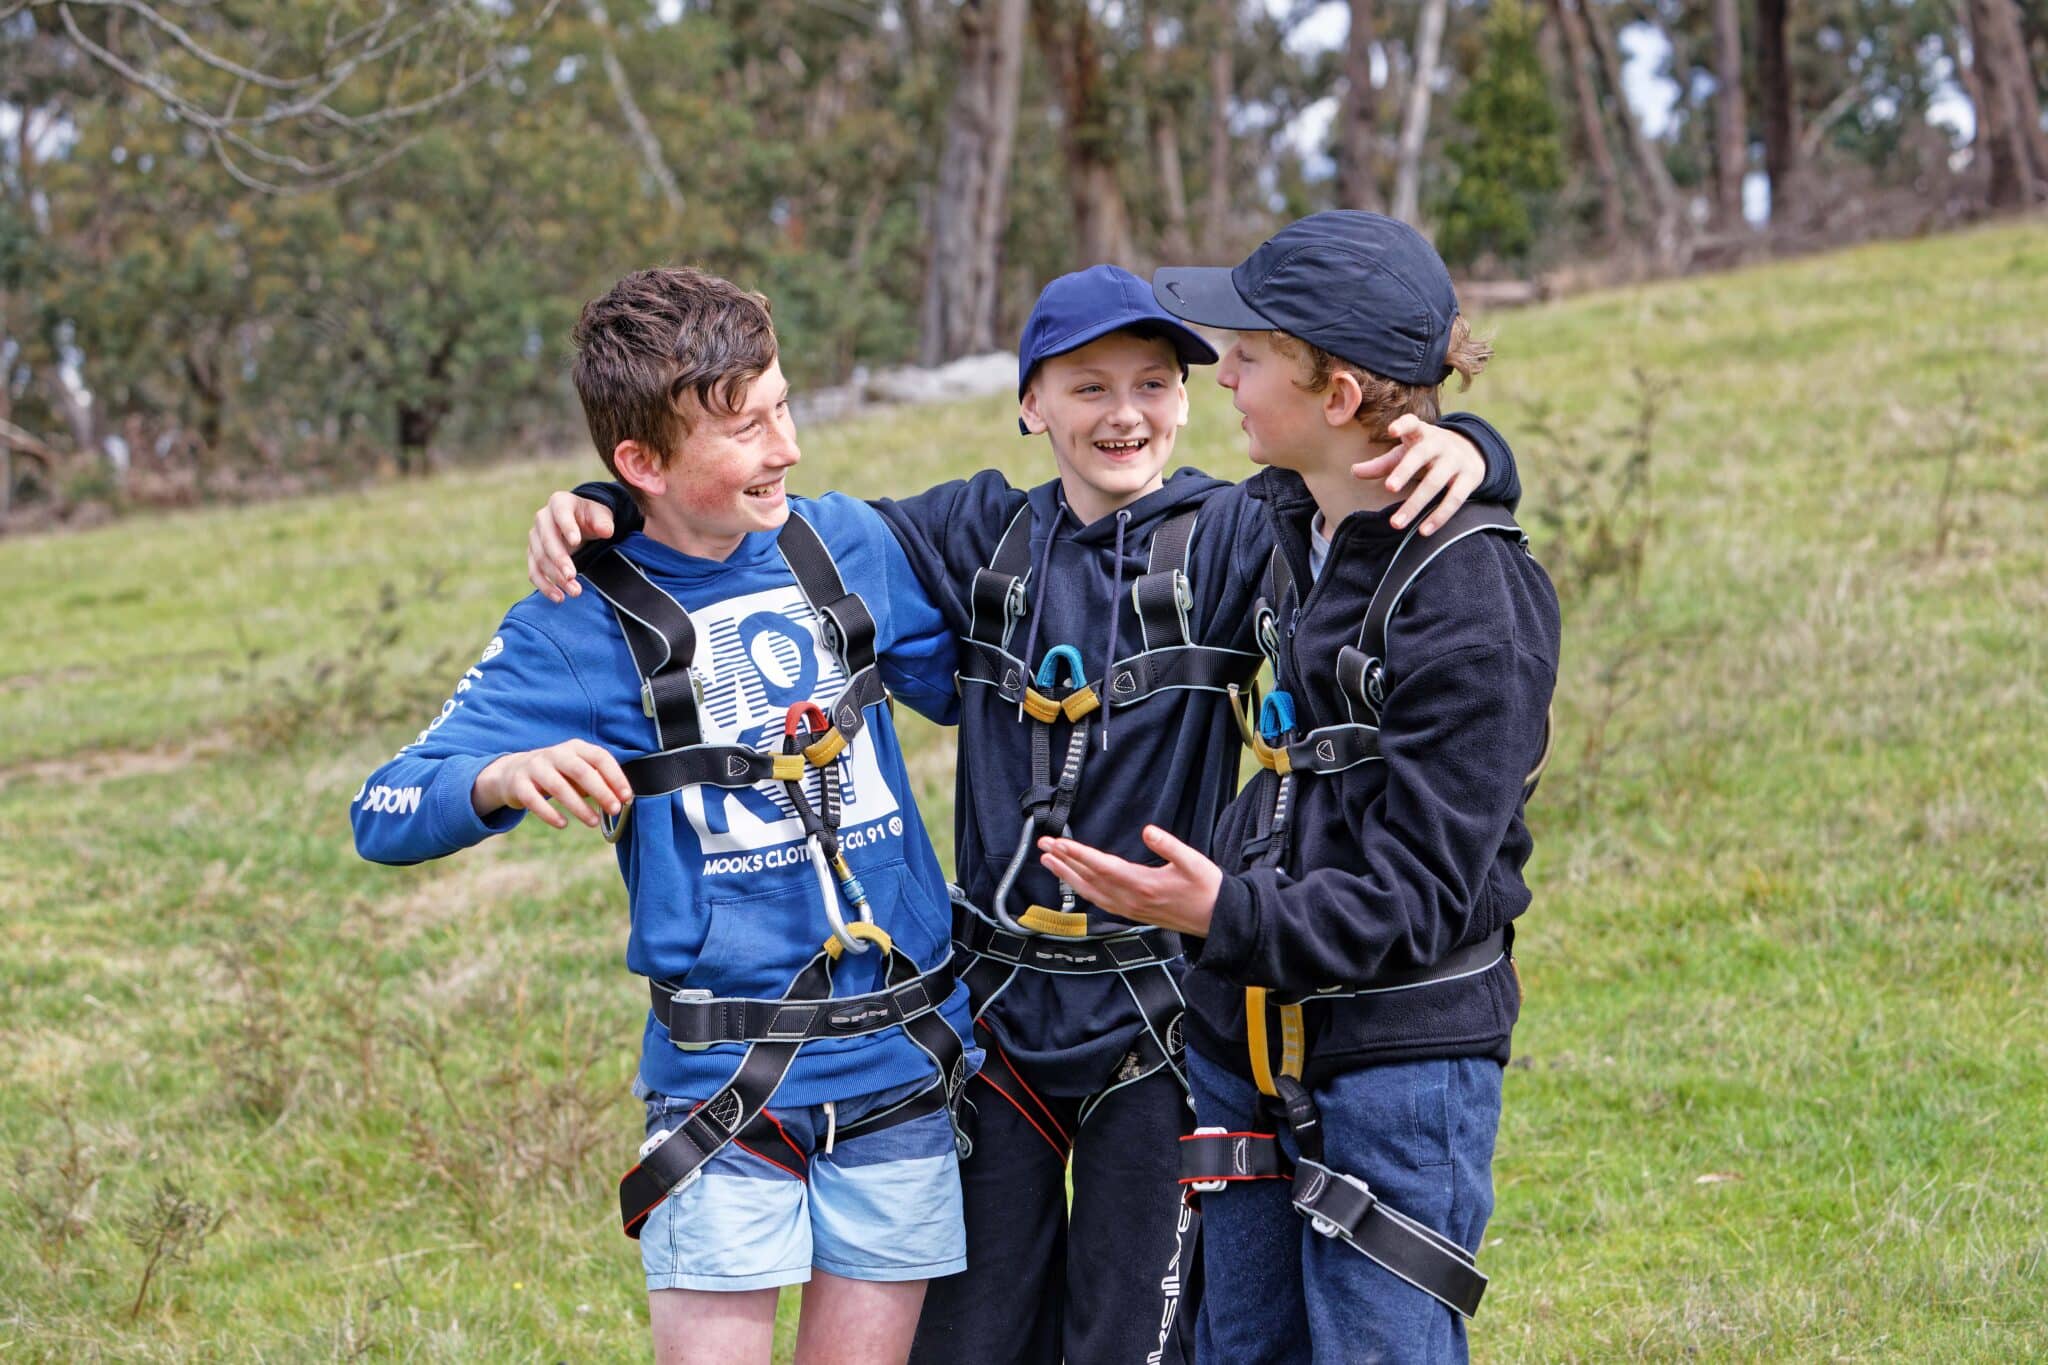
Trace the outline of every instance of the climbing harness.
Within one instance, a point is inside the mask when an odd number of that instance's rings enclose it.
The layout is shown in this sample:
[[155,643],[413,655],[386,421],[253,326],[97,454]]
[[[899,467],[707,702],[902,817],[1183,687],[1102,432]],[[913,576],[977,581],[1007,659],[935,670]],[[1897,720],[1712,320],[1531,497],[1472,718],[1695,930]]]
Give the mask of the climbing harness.
[[[1274,1131],[1233,1132],[1207,1127],[1181,1140],[1182,1184],[1193,1194],[1217,1192],[1235,1181],[1291,1179],[1291,1202],[1317,1233],[1340,1240],[1467,1318],[1476,1312],[1488,1282],[1467,1250],[1379,1201],[1364,1180],[1324,1165],[1324,1142],[1319,1109],[1302,1079],[1306,1050],[1305,1002],[1389,994],[1484,974],[1510,954],[1513,930],[1508,925],[1417,971],[1382,974],[1365,987],[1335,987],[1287,998],[1260,986],[1245,988],[1246,1033],[1252,1077],[1270,1115],[1288,1127],[1300,1156],[1290,1167]],[[1414,580],[1442,553],[1465,536],[1491,532],[1527,538],[1503,509],[1468,503],[1448,520],[1437,539],[1421,540],[1413,530],[1401,541],[1368,606],[1356,644],[1341,647],[1335,670],[1349,720],[1299,734],[1292,696],[1278,689],[1241,709],[1233,692],[1233,710],[1259,765],[1256,821],[1244,847],[1247,868],[1281,866],[1288,858],[1297,785],[1303,774],[1327,775],[1382,759],[1379,746],[1387,624]],[[1255,612],[1256,637],[1279,678],[1282,659],[1278,612],[1297,591],[1292,569],[1276,547]],[[1531,792],[1550,753],[1550,728],[1547,720],[1542,756],[1524,783]]]
[[[976,571],[970,590],[970,627],[963,641],[959,684],[990,687],[1030,725],[1031,778],[1020,800],[1022,820],[1017,842],[986,910],[956,894],[955,944],[970,961],[963,972],[978,1017],[1023,970],[1062,974],[1117,974],[1144,1021],[1134,1051],[1141,1075],[1169,1066],[1186,1090],[1182,1041],[1183,997],[1169,967],[1179,954],[1162,945],[1160,931],[1134,928],[1092,935],[1072,887],[1061,881],[1057,908],[1035,904],[1013,913],[1012,896],[1040,836],[1067,835],[1092,737],[1106,731],[1111,711],[1131,708],[1164,691],[1183,689],[1223,692],[1257,670],[1258,654],[1192,643],[1188,618],[1194,600],[1187,572],[1198,510],[1181,511],[1161,523],[1150,540],[1146,572],[1132,581],[1130,601],[1140,624],[1142,650],[1112,662],[1100,680],[1087,679],[1079,650],[1069,643],[1048,647],[1036,669],[1012,650],[1013,635],[1029,606],[1031,509],[1028,503],[1009,521],[989,565]],[[1062,750],[1054,732],[1063,723],[1070,728]]]
[[[934,1064],[933,1084],[888,1110],[833,1128],[836,1140],[944,1110],[963,1149],[956,1106],[966,1079],[965,1045],[939,1012],[957,983],[953,955],[924,972],[878,924],[840,845],[841,760],[866,724],[866,707],[888,700],[875,662],[875,621],[860,597],[846,590],[828,550],[809,523],[792,512],[776,542],[802,594],[821,622],[824,642],[837,658],[848,681],[828,708],[800,701],[785,712],[780,751],[704,742],[700,713],[705,693],[693,666],[697,634],[686,610],[614,548],[595,555],[580,570],[613,611],[640,674],[643,708],[655,727],[658,750],[620,764],[638,800],[666,795],[693,785],[739,788],[779,781],[797,813],[831,935],[776,999],[722,998],[672,982],[650,981],[650,1008],[678,1050],[697,1052],[719,1044],[745,1045],[732,1078],[673,1128],[653,1135],[620,1185],[621,1216],[627,1236],[634,1237],[661,1199],[699,1178],[706,1163],[728,1143],[780,1132],[766,1108],[805,1043],[818,1039],[859,1037],[898,1027]],[[884,956],[883,988],[854,996],[833,996],[832,971],[845,954],[879,950]],[[605,821],[605,837],[615,842],[623,832],[627,811]],[[819,801],[813,806],[804,785],[815,769]],[[856,912],[850,922],[841,908],[841,898]]]
[[[1193,604],[1187,566],[1198,511],[1178,513],[1161,524],[1151,539],[1146,573],[1132,581],[1131,600],[1140,623],[1144,649],[1110,664],[1103,678],[1086,684],[1096,694],[1103,713],[1129,708],[1164,690],[1185,689],[1221,692],[1257,672],[1257,654],[1191,643],[1187,615]],[[1028,503],[1011,519],[989,565],[976,570],[970,590],[970,627],[963,643],[959,683],[993,687],[1006,703],[1024,706],[1027,686],[1036,676],[1030,665],[1011,650],[1013,632],[1026,613],[1030,550],[1031,510]]]
[[[800,780],[807,766],[825,768],[860,736],[868,706],[887,700],[874,653],[875,622],[861,597],[846,590],[828,550],[813,528],[799,514],[791,513],[776,542],[808,604],[820,620],[825,645],[839,660],[848,680],[838,697],[823,712],[830,723],[826,731],[796,753],[704,742],[699,716],[704,686],[694,667],[696,632],[687,612],[628,559],[609,547],[579,570],[612,608],[640,675],[643,711],[655,724],[659,749],[620,764],[637,799],[666,795],[694,785],[741,789],[763,782]],[[616,842],[626,815],[606,820],[606,836]]]

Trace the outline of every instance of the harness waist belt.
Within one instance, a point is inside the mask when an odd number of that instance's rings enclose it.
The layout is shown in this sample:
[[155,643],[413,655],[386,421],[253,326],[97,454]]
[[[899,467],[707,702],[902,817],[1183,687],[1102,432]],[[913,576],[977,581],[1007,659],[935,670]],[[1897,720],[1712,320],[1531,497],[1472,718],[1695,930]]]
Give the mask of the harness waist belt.
[[695,997],[669,983],[650,982],[650,1007],[678,1046],[699,1047],[717,1043],[799,1042],[822,1038],[862,1036],[900,1025],[938,1008],[951,996],[957,978],[951,955],[942,964],[902,985],[859,995],[813,1000]]
[[1443,983],[1476,975],[1490,969],[1504,957],[1511,942],[1511,928],[1504,926],[1480,941],[1455,950],[1444,958],[1428,966],[1387,973],[1375,978],[1371,985],[1358,987],[1337,987],[1286,998],[1274,997],[1272,1003],[1279,1005],[1376,995]]
[[1049,973],[1080,974],[1119,972],[1139,967],[1170,962],[1181,956],[1177,951],[1166,951],[1160,941],[1163,936],[1153,931],[1138,931],[1094,938],[1063,938],[1019,935],[990,924],[976,914],[966,914],[954,932],[957,944],[969,953]]

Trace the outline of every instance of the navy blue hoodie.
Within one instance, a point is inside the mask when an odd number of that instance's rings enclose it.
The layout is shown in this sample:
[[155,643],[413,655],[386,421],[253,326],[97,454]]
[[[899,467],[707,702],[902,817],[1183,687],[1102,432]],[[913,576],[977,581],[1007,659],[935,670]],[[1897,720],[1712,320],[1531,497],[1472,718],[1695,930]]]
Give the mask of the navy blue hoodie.
[[[1303,994],[1428,965],[1514,921],[1531,901],[1521,873],[1532,847],[1523,812],[1525,779],[1540,759],[1557,667],[1560,627],[1556,596],[1542,568],[1509,536],[1479,533],[1450,544],[1410,586],[1388,626],[1380,741],[1384,760],[1325,775],[1299,774],[1288,851],[1279,866],[1240,871],[1259,805],[1271,802],[1273,778],[1262,774],[1226,811],[1210,850],[1226,874],[1207,939],[1188,943],[1194,964],[1185,981],[1190,1045],[1240,1074],[1249,1074],[1244,1027],[1244,986]],[[1301,589],[1275,605],[1280,629],[1279,685],[1294,698],[1298,733],[1350,720],[1334,669],[1340,647],[1355,643],[1371,596],[1402,538],[1384,512],[1351,514],[1336,528],[1322,576],[1311,584],[1308,533],[1317,505],[1298,475],[1272,469],[1249,482]],[[1505,1062],[1521,996],[1510,959],[1478,975],[1381,995],[1309,1002],[1306,1015],[1309,1084],[1361,1065],[1444,1056],[1489,1056]]]
[[[1058,480],[1020,491],[993,470],[908,498],[875,502],[932,599],[957,635],[969,631],[973,573],[989,564],[1008,525],[1028,499],[1031,507],[1031,588],[1010,648],[1035,667],[1055,644],[1078,648],[1087,677],[1099,680],[1110,663],[1142,649],[1141,627],[1130,604],[1131,584],[1147,570],[1152,533],[1182,510],[1199,509],[1189,559],[1191,641],[1246,653],[1248,676],[1257,664],[1251,611],[1273,541],[1270,517],[1250,489],[1183,468],[1122,512],[1084,527],[1064,505]],[[1073,838],[1138,861],[1155,861],[1139,840],[1144,825],[1153,823],[1202,848],[1238,787],[1241,740],[1223,694],[1166,691],[1127,711],[1110,708],[1107,749],[1093,746],[1084,765],[1072,821]],[[1034,1069],[1044,1093],[1077,1098],[1105,1089],[1143,1024],[1128,991],[1114,976],[1066,976],[1024,971],[981,1016],[1007,1054]],[[955,802],[955,878],[973,903],[989,907],[1022,828],[1021,796],[1031,782],[1029,723],[989,688],[976,686],[962,696]],[[1461,412],[1441,419],[1481,448],[1489,473],[1476,498],[1512,502],[1520,496],[1512,452],[1484,420]],[[1034,848],[1010,901],[1013,914],[1029,903],[1057,906],[1057,883],[1040,866]],[[637,510],[617,484],[585,484],[575,491],[611,505],[623,533],[637,523]],[[1128,928],[1130,923],[1089,906],[1091,933]],[[1064,753],[1067,727],[1055,733],[1055,751]],[[1121,517],[1123,554],[1115,556]]]

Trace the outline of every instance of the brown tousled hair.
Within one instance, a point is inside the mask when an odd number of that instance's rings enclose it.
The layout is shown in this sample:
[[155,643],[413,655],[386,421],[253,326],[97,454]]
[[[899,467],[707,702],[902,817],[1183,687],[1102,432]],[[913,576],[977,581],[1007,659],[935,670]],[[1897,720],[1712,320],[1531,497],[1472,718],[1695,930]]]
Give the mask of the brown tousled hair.
[[691,431],[683,395],[692,394],[700,410],[730,415],[740,408],[752,383],[774,363],[778,350],[767,299],[719,277],[690,268],[661,268],[632,272],[582,309],[572,335],[576,353],[572,375],[597,452],[616,478],[613,453],[620,442],[634,439],[656,452],[665,463]]
[[[1400,416],[1412,414],[1431,424],[1440,420],[1440,385],[1414,385],[1387,378],[1333,355],[1294,335],[1277,331],[1270,334],[1276,350],[1306,366],[1306,378],[1294,381],[1311,394],[1324,392],[1337,372],[1349,373],[1359,382],[1363,395],[1355,420],[1377,438],[1383,438],[1388,426]],[[1445,358],[1446,367],[1460,377],[1460,390],[1470,387],[1471,380],[1483,370],[1493,354],[1491,342],[1475,338],[1464,315],[1453,318]]]

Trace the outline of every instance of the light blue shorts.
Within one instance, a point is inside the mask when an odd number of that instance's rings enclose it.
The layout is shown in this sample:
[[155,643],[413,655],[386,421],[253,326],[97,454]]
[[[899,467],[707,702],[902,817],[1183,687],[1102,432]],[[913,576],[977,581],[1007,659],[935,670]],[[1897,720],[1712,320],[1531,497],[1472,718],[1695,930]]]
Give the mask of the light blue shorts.
[[[836,1102],[836,1125],[822,1106],[772,1109],[780,1133],[768,1144],[729,1142],[703,1169],[703,1176],[659,1204],[642,1227],[640,1245],[648,1289],[740,1291],[808,1282],[814,1267],[842,1277],[870,1281],[912,1281],[958,1273],[967,1266],[958,1161],[949,1120],[941,1110],[868,1134],[827,1142],[828,1133],[924,1090],[931,1082],[921,1082]],[[698,1102],[655,1095],[646,1098],[646,1133],[674,1127]]]

